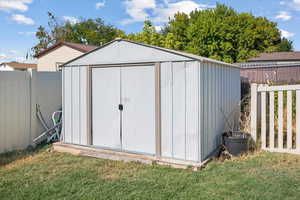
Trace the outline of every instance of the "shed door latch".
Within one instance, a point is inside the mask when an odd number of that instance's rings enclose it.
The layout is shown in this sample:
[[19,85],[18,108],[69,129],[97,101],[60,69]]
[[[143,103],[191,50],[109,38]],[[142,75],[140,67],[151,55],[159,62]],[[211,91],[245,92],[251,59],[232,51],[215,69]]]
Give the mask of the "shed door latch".
[[123,105],[121,104],[120,103],[118,107],[120,111],[123,111]]

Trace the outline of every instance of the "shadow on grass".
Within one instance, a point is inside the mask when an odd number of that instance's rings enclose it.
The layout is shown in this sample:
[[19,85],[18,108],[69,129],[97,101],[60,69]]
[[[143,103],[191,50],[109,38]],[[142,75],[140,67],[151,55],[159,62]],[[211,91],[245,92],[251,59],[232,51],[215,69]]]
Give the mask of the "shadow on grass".
[[51,145],[47,144],[41,144],[35,147],[30,146],[24,150],[15,150],[3,153],[0,154],[0,167],[5,165],[10,164],[10,163],[20,159],[27,158],[25,157],[31,156],[38,153],[39,152],[44,149],[46,149]]

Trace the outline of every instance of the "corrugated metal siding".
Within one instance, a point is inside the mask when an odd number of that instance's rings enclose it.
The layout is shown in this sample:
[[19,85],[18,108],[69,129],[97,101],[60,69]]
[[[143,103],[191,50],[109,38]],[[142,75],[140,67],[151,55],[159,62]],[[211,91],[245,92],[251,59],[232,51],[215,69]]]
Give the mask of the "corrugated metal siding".
[[[220,144],[220,137],[225,128],[225,119],[221,110],[228,116],[237,106],[240,99],[240,74],[239,69],[214,63],[201,63],[197,61],[184,61],[182,62],[165,62],[161,63],[161,107],[162,131],[161,135],[162,149],[162,156],[166,158],[170,158],[193,161],[197,162],[202,161],[210,155]],[[87,123],[86,80],[87,67],[74,67],[63,68],[64,110],[64,132],[65,137],[64,141],[68,143],[87,145],[87,136],[86,127]],[[235,122],[238,123],[237,117]]]
[[199,106],[198,102],[199,94],[198,96],[199,88],[198,67],[199,63],[196,61],[191,62],[172,62],[162,63],[161,68],[161,97],[162,139],[162,156],[165,157],[185,160],[196,161],[200,160],[198,152],[199,148]]
[[[161,85],[162,143],[162,156],[171,158],[195,161],[202,161],[214,151],[220,144],[221,134],[225,128],[225,119],[222,110],[225,115],[229,115],[234,109],[238,109],[238,105],[240,98],[240,84],[239,69],[227,67],[219,64],[211,63],[200,63],[196,61],[192,62],[174,62],[162,63],[161,70]],[[233,120],[238,124],[237,116]]]
[[88,72],[87,67],[72,67],[68,68],[63,68],[63,114],[63,128],[64,142],[69,143],[77,144],[86,145],[88,144],[88,140],[87,125],[88,124],[87,119],[87,74]]
[[[237,109],[240,98],[240,82],[239,69],[225,67],[221,65],[210,63],[201,63],[200,70],[200,93],[201,115],[200,125],[201,139],[201,157],[202,161],[205,159],[219,146],[221,137],[220,137],[225,128],[225,119],[222,113],[223,111],[227,116],[235,109]],[[234,119],[236,124],[238,124],[237,115]]]
[[188,160],[199,161],[199,86],[200,88],[199,81],[199,62],[186,62],[186,68],[185,72],[186,78],[186,89],[185,93],[186,99],[186,103],[185,108],[186,112],[186,116],[185,120],[186,128],[185,133],[186,131],[186,139],[185,143],[186,149],[186,154],[185,159]]
[[182,56],[178,54],[127,42],[122,41],[113,43],[78,59],[68,64],[64,69],[64,86],[65,140],[66,143],[84,144],[79,138],[87,137],[86,129],[81,130],[87,123],[87,119],[80,119],[77,115],[86,116],[86,108],[87,102],[83,102],[84,95],[86,95],[86,81],[82,81],[82,73],[87,69],[76,65],[87,65],[102,64],[98,67],[106,67],[111,64],[119,64],[117,65],[147,62],[161,62],[161,129],[162,156],[166,158],[172,158],[199,162],[203,160],[217,148],[220,143],[220,136],[224,129],[225,121],[221,109],[227,114],[232,111],[234,106],[239,102],[240,92],[240,71],[236,67],[212,61],[193,60],[193,58]]

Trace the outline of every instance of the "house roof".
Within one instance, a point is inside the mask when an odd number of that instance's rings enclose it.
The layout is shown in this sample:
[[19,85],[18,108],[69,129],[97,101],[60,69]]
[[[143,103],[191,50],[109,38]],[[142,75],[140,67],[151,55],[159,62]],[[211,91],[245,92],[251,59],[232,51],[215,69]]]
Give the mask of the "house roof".
[[294,51],[296,52],[281,52],[265,53],[261,53],[259,56],[248,59],[249,62],[267,61],[296,61],[294,60],[300,61],[300,52]]
[[122,38],[118,38],[114,40],[105,44],[104,45],[97,48],[78,57],[65,63],[63,66],[63,67],[68,65],[74,61],[79,59],[89,54],[105,47],[111,44],[116,42],[123,41],[147,47],[152,48],[166,52],[172,53],[178,55],[183,56],[187,58],[198,60],[203,62],[204,61],[212,63],[216,63],[225,65],[237,68],[241,68],[237,65],[231,64],[220,61],[215,60],[192,54],[174,50],[150,45],[142,43],[136,42],[130,40],[120,39]]
[[92,45],[88,45],[77,43],[68,42],[60,41],[62,42],[58,42],[52,46],[48,48],[43,50],[34,56],[38,58],[46,54],[51,51],[56,49],[62,46],[67,46],[78,51],[83,52],[81,53],[86,53],[95,49],[99,47],[97,46]]
[[32,68],[30,69],[35,69],[37,68],[37,64],[26,63],[12,62],[7,62],[5,63],[1,63],[0,65],[7,65],[15,69],[28,69]]

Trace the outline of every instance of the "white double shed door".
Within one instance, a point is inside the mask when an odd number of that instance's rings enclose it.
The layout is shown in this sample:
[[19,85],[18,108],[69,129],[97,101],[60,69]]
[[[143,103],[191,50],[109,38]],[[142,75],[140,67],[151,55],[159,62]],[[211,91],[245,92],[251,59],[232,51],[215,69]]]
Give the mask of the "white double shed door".
[[150,154],[155,155],[155,69],[154,65],[149,66],[133,66],[92,68],[92,137],[93,145],[106,148],[124,151]]

